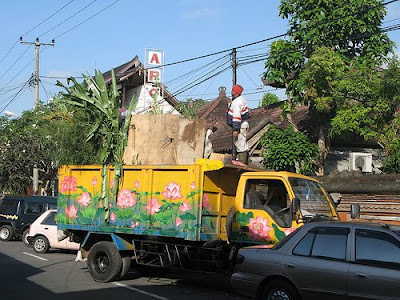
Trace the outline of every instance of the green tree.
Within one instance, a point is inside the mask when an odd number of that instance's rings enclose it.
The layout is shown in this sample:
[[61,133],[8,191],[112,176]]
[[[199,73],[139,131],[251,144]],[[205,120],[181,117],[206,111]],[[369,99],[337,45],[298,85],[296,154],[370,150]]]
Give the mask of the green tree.
[[317,167],[318,147],[316,144],[312,144],[304,133],[300,132],[295,132],[293,128],[290,127],[284,130],[281,130],[275,127],[272,127],[262,136],[261,143],[263,147],[263,154],[264,158],[263,162],[265,167],[280,171],[285,171],[298,172],[302,174],[309,175],[314,174]]
[[185,101],[181,102],[180,101],[176,107],[177,111],[185,118],[190,119],[196,119],[197,117],[197,113],[196,115],[197,110],[205,104],[206,104],[206,101],[202,99],[194,99],[190,98]]
[[[280,44],[285,45],[280,52],[275,52],[272,43],[271,48],[271,53],[265,64],[266,71],[264,75],[267,84],[273,86],[273,77],[279,78],[279,73],[286,81],[285,86],[293,107],[296,103],[309,104],[311,111],[316,113],[319,117],[315,121],[319,129],[319,153],[320,175],[324,172],[324,163],[329,147],[330,120],[346,106],[346,102],[354,102],[353,100],[338,93],[337,88],[340,84],[340,69],[345,74],[351,73],[355,69],[369,67],[370,71],[386,60],[387,56],[393,49],[393,43],[386,34],[380,33],[380,26],[386,13],[386,9],[381,0],[340,0],[336,1],[324,0],[312,0],[308,1],[296,0],[282,0],[278,11],[282,17],[289,20],[288,42]],[[286,72],[271,72],[271,65],[276,64],[277,56],[283,61],[288,59],[295,54],[302,57],[304,63],[296,63],[290,68],[285,68]],[[319,74],[313,74],[316,70]]]
[[261,102],[261,106],[264,107],[280,102],[280,100],[277,95],[270,93],[265,93],[263,97]]

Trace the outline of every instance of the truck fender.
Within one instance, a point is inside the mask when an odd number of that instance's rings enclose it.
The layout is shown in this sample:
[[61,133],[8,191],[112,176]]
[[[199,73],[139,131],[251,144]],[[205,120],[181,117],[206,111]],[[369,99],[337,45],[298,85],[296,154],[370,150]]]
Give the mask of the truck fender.
[[81,245],[81,249],[82,248],[86,249],[85,245],[89,244],[89,249],[91,244],[93,244],[93,241],[112,241],[116,247],[119,251],[134,250],[134,246],[129,242],[121,237],[113,233],[104,233],[92,232],[88,232],[84,240]]

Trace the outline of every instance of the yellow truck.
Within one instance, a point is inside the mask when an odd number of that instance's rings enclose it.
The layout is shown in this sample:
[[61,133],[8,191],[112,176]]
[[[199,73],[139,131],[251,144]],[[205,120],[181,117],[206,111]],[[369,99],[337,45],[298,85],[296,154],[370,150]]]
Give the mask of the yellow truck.
[[[229,273],[235,264],[237,250],[243,246],[261,244],[274,245],[304,223],[319,220],[339,220],[334,205],[324,188],[314,179],[294,173],[262,171],[214,160],[201,159],[192,165],[124,165],[123,178],[119,187],[112,186],[114,170],[112,166],[104,169],[99,165],[78,166],[73,164],[59,168],[58,229],[68,233],[70,239],[80,243],[83,255],[87,257],[90,274],[97,282],[107,282],[125,276],[133,261],[138,270],[151,276],[173,269]],[[117,196],[112,199],[110,190],[117,188]],[[107,188],[101,187],[103,179],[107,184]]]

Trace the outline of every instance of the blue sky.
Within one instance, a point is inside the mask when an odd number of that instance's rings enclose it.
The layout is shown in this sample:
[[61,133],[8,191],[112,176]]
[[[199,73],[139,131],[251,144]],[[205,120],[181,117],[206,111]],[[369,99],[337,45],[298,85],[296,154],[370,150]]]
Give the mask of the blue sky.
[[[278,0],[231,1],[215,0],[140,1],[126,0],[104,0],[63,0],[56,1],[43,0],[22,0],[18,1],[3,1],[0,21],[2,41],[0,45],[0,110],[2,115],[6,110],[19,114],[23,111],[33,108],[34,86],[22,88],[34,71],[34,48],[15,43],[22,34],[31,31],[23,36],[24,41],[34,41],[39,35],[41,42],[48,43],[56,37],[55,47],[41,48],[40,61],[40,74],[41,78],[40,99],[45,102],[60,89],[54,86],[56,79],[47,77],[79,76],[83,73],[93,74],[96,68],[103,72],[129,61],[137,54],[143,63],[145,48],[165,49],[165,63],[170,63],[233,48],[284,33],[287,29],[287,22],[278,16]],[[177,65],[165,67],[164,81],[172,94],[214,69],[221,70],[229,65],[228,58],[223,57],[226,53]],[[238,83],[243,85],[250,107],[257,107],[264,92],[272,92],[282,97],[284,91],[275,91],[268,87],[263,87],[260,80],[264,65],[263,61],[240,66],[238,70]],[[180,101],[189,98],[215,99],[218,94],[218,87],[225,86],[230,91],[232,84],[232,71],[228,70],[221,74],[177,96]],[[239,49],[238,57],[242,59],[251,55],[266,54],[270,41]],[[388,5],[388,15],[383,26],[400,24],[400,2]],[[400,31],[395,31],[388,34],[396,43],[400,43]],[[30,30],[67,4],[66,7],[35,29]],[[94,17],[71,31],[67,31],[92,16]],[[185,73],[207,66],[200,71],[189,75]],[[110,5],[111,6],[95,16],[95,14]],[[21,93],[15,96],[22,87]]]

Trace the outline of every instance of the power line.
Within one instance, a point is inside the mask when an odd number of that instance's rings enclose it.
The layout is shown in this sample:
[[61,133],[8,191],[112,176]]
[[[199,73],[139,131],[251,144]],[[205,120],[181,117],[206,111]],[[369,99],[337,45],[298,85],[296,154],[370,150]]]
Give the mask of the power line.
[[118,2],[120,1],[118,0],[115,1],[101,10],[99,11],[95,14],[81,22],[75,26],[66,31],[59,35],[54,38],[56,39],[69,32],[81,25],[88,21],[99,14],[112,6]]
[[60,23],[56,25],[39,36],[40,37],[46,34],[63,24],[69,20],[83,11],[89,7],[97,1],[98,0],[95,0],[93,1],[81,9],[77,12],[72,15]]
[[19,57],[7,70],[0,78],[0,81],[13,67],[25,54],[30,48],[32,46],[29,46]]
[[0,112],[0,114],[3,113],[4,110],[18,97],[21,92],[29,82],[29,79],[20,89],[12,98],[3,108]]

